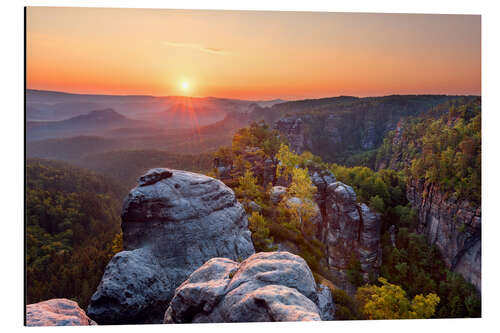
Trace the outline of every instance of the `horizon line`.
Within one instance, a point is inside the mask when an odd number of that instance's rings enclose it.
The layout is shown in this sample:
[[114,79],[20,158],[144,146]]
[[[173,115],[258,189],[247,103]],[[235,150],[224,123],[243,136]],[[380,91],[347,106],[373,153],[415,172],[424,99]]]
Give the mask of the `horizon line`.
[[257,102],[280,100],[284,102],[302,101],[311,100],[316,100],[332,98],[348,97],[361,99],[364,98],[371,98],[395,96],[446,96],[456,96],[481,97],[481,94],[457,94],[435,93],[394,94],[362,96],[348,95],[338,95],[319,97],[311,98],[289,99],[278,98],[280,97],[265,99],[246,99],[225,97],[209,96],[194,96],[172,95],[163,95],[141,94],[114,94],[92,93],[79,93],[55,90],[36,89],[30,88],[25,88],[26,91],[32,91],[50,93],[56,93],[69,95],[88,96],[101,96],[124,97],[140,97],[163,98],[190,98],[203,99],[210,98]]

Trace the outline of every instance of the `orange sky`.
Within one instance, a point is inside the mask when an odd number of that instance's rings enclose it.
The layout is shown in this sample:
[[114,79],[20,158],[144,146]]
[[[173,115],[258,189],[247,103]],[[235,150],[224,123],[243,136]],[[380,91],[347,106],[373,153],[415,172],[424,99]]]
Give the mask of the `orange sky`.
[[[264,99],[281,98],[288,99],[311,98],[342,95],[369,96],[422,93],[441,94],[481,94],[481,16],[465,15],[351,14],[343,13],[166,10],[162,9],[119,9],[28,7],[27,12],[27,88],[83,93],[211,96],[248,99]],[[189,82],[189,91],[181,90],[181,82]]]

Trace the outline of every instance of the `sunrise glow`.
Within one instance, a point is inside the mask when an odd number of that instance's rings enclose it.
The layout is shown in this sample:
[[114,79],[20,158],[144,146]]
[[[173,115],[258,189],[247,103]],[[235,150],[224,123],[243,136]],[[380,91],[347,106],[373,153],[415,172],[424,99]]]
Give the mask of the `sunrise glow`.
[[181,86],[181,90],[185,93],[188,93],[190,89],[190,87],[189,82],[185,81],[182,81],[180,85]]
[[[296,99],[344,95],[365,96],[378,96],[392,94],[481,94],[481,16],[445,15],[386,14],[329,13],[323,12],[277,12],[127,9],[68,8],[28,7],[27,13],[27,86],[31,89],[54,90],[81,93],[209,96],[248,99]],[[188,80],[178,80],[184,75],[196,77],[196,90]]]

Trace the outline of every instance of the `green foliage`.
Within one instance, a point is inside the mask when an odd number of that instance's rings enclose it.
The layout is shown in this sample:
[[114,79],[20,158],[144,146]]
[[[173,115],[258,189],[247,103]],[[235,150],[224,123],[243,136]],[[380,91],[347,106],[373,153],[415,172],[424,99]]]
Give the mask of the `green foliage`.
[[106,176],[124,185],[126,189],[136,186],[136,180],[138,176],[143,174],[150,169],[161,166],[170,168],[195,172],[206,173],[213,167],[213,155],[209,153],[194,155],[175,154],[157,150],[128,150],[126,151],[112,151],[103,153],[86,155],[79,160],[73,163],[78,166],[89,169]]
[[384,208],[385,208],[383,199],[379,196],[377,195],[375,196],[370,198],[369,205],[370,208],[377,212],[382,213],[384,212]]
[[353,254],[350,258],[348,264],[346,274],[347,272],[347,278],[349,282],[353,285],[357,287],[362,285],[364,281],[361,271],[361,265],[359,259]]
[[480,297],[475,288],[464,280],[460,275],[447,271],[437,249],[426,244],[425,236],[410,232],[407,228],[400,228],[396,238],[396,247],[392,246],[388,232],[382,236],[383,252],[383,263],[381,269],[381,275],[386,278],[392,283],[399,285],[412,297],[416,296],[421,293],[436,293],[441,300],[434,316],[441,318],[464,317],[480,317],[481,312]]
[[[379,198],[373,200],[378,201],[380,212],[384,213],[387,208],[408,203],[405,196],[406,180],[403,173],[392,170],[384,169],[376,172],[366,167],[357,166],[351,168],[334,164],[330,164],[329,169],[334,173],[338,180],[353,187],[357,195],[357,199],[362,202],[369,204],[374,196]],[[383,205],[379,204],[381,198]]]
[[[265,108],[255,110],[253,114],[256,119],[264,119],[270,124],[285,116],[298,116],[307,115],[307,117],[302,117],[305,134],[312,144],[311,150],[313,154],[320,156],[326,161],[347,165],[363,165],[372,167],[375,153],[371,152],[367,153],[361,143],[368,133],[373,136],[374,148],[378,147],[382,142],[388,123],[396,123],[401,117],[416,116],[422,114],[434,106],[455,98],[451,96],[425,95],[413,95],[409,96],[393,95],[391,96],[359,98],[346,96],[309,100],[287,102],[278,104],[269,109]],[[334,133],[342,140],[332,140],[332,128],[336,129]]]
[[406,293],[400,286],[392,284],[383,278],[378,278],[382,286],[368,285],[358,288],[356,295],[356,300],[360,308],[360,311],[366,319],[404,319],[431,318],[434,314],[440,299],[436,294],[432,293],[425,296],[420,294],[415,296],[411,301],[407,298]]
[[360,319],[355,301],[344,291],[337,288],[331,289],[333,299],[335,303],[336,308],[335,313],[335,320],[353,320]]
[[272,247],[273,239],[270,235],[269,223],[261,214],[257,212],[253,212],[251,216],[248,218],[249,224],[249,228],[252,233],[252,239],[256,252],[276,251],[276,247]]
[[396,133],[392,132],[388,134],[377,154],[377,166],[390,160],[399,160],[396,166],[399,169],[405,169],[407,175],[417,179],[423,178],[430,183],[438,184],[442,191],[460,198],[465,198],[479,205],[481,197],[481,98],[461,99],[439,105],[423,116],[406,119],[402,127],[402,133],[397,143],[394,140]]
[[317,213],[318,215],[317,207],[314,201],[314,194],[316,190],[309,177],[307,169],[295,168],[292,171],[292,182],[287,191],[287,195],[282,202],[289,209],[293,221],[290,223],[294,223],[299,226],[303,234],[308,227],[309,229],[311,220]]
[[272,130],[269,127],[265,122],[261,121],[262,122],[252,122],[249,127],[241,128],[234,136],[232,142],[232,148],[234,152],[242,152],[249,147],[258,147],[262,149],[267,156],[274,156],[278,151],[282,142],[283,144],[283,139],[280,139],[276,131]]
[[292,176],[293,169],[297,168],[301,161],[300,157],[289,149],[288,145],[281,144],[278,153],[276,154],[276,158],[279,162],[279,163],[276,169],[276,178],[282,177],[286,178]]
[[257,201],[258,203],[262,203],[262,199],[264,190],[262,186],[258,185],[257,180],[254,176],[251,170],[247,169],[242,177],[238,177],[238,186],[234,189],[237,197],[247,204],[250,201]]
[[106,179],[86,170],[75,168],[63,163],[43,160],[28,160],[26,172],[27,177],[26,206],[26,237],[27,303],[33,303],[51,298],[63,297],[75,300],[85,309],[93,291],[96,289],[108,261],[113,252],[120,249],[119,240],[112,241],[120,232],[120,213],[123,189]]

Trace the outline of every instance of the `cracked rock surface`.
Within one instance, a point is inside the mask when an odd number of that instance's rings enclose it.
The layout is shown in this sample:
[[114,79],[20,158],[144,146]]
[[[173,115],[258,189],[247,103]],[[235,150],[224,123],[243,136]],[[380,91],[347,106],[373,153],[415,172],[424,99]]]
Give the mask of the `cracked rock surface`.
[[[311,271],[304,260],[300,257],[288,252],[262,252],[253,255],[244,261],[240,263],[224,258],[214,258],[210,260],[190,275],[188,279],[178,287],[168,309],[165,314],[164,323],[238,322],[285,321],[317,321],[322,319],[329,320],[333,319],[332,309],[324,304],[333,304],[331,293],[325,291],[323,285],[318,291]],[[324,314],[320,309],[319,303],[325,310]]]
[[254,253],[247,217],[242,206],[236,199],[233,191],[219,180],[204,175],[183,171],[157,168],[150,171],[139,179],[139,186],[131,190],[123,205],[122,214],[123,245],[125,250],[118,253],[110,260],[100,283],[88,306],[88,315],[99,324],[161,323],[163,317],[176,288],[194,271],[208,260],[215,257],[223,257],[235,260],[243,260]]

